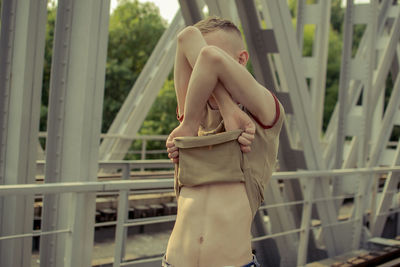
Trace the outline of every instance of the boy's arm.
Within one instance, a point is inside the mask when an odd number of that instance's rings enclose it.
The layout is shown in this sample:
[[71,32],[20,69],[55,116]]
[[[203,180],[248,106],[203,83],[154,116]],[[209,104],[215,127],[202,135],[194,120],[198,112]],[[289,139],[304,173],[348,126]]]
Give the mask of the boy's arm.
[[177,114],[180,118],[184,113],[185,100],[187,91],[187,87],[189,82],[190,76],[192,72],[192,68],[183,54],[180,50],[178,45],[176,52],[174,70],[174,82],[178,108],[177,109]]
[[184,114],[187,119],[182,121],[187,123],[189,127],[197,129],[201,119],[201,111],[219,81],[224,86],[233,99],[239,102],[247,108],[252,115],[256,116],[261,123],[265,125],[269,125],[274,121],[275,115],[275,101],[271,93],[256,81],[246,68],[224,51],[216,46],[208,46],[199,30],[193,27],[188,27],[182,31],[178,40],[182,52],[191,66],[194,66],[191,75],[185,101]]
[[[199,37],[197,34],[198,29],[190,25],[180,32],[177,37],[177,46],[175,59],[174,72],[174,81],[176,94],[177,98],[178,108],[178,116],[182,116],[184,114],[185,102],[188,86],[193,67],[194,66],[201,48],[207,45],[204,39],[201,35]],[[193,37],[193,44],[187,42],[183,40],[185,40]]]

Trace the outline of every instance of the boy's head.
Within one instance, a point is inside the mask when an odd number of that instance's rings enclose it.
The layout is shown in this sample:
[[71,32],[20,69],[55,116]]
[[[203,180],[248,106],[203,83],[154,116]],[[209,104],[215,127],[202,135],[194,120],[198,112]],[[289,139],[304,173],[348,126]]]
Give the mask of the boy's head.
[[214,45],[222,49],[230,55],[237,61],[244,66],[247,62],[248,58],[248,54],[245,48],[244,42],[241,35],[240,31],[234,23],[228,20],[213,16],[200,21],[193,26],[199,29],[202,34],[208,45]]

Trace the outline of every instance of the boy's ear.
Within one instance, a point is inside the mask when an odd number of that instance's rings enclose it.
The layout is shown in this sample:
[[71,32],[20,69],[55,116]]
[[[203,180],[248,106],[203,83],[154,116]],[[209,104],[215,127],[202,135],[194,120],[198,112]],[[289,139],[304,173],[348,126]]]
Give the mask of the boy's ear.
[[249,55],[247,51],[246,50],[242,50],[239,55],[239,60],[238,60],[241,65],[246,66],[247,62],[249,58]]

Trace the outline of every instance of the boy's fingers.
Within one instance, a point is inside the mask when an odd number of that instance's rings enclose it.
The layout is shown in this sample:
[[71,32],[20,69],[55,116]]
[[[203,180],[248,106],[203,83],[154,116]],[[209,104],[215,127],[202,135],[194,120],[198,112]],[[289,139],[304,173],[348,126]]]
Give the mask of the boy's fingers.
[[175,158],[177,158],[179,156],[179,152],[178,151],[174,151],[176,152],[170,153],[169,152],[168,157],[172,159]]
[[171,159],[173,162],[174,163],[179,163],[179,158],[175,158]]
[[248,140],[253,141],[255,136],[253,135],[255,134],[250,134],[245,132],[241,132],[243,133],[239,136],[242,137]]
[[240,145],[241,150],[243,153],[247,153],[251,151],[251,147],[250,146]]
[[255,125],[252,125],[246,128],[245,129],[244,133],[253,134],[254,136],[255,132]]
[[252,141],[248,139],[244,138],[246,137],[240,136],[239,135],[238,141],[241,145],[248,146],[252,143]]
[[166,146],[167,148],[175,146],[175,145],[172,139],[168,139],[166,142]]
[[178,147],[174,146],[172,147],[168,147],[167,150],[168,153],[172,153],[178,150]]

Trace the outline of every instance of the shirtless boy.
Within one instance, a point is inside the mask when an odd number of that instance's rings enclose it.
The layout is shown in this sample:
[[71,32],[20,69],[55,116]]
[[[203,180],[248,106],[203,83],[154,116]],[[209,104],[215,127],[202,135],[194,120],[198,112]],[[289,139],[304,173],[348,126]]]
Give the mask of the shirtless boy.
[[216,267],[225,266],[259,266],[251,250],[251,222],[263,198],[263,189],[271,175],[276,159],[280,128],[284,117],[282,106],[273,94],[255,80],[245,67],[249,57],[244,45],[240,32],[232,22],[215,17],[211,17],[191,26],[187,27],[178,34],[174,74],[176,92],[178,105],[177,112],[181,122],[179,126],[172,131],[166,143],[169,158],[175,163],[179,163],[179,151],[172,140],[177,137],[200,135],[200,130],[213,130],[218,123],[222,123],[225,131],[240,129],[244,130],[238,139],[241,150],[249,162],[245,182],[236,182],[214,183],[197,186],[182,186],[179,190],[177,219],[171,235],[163,262],[163,266],[185,267],[198,266]]

